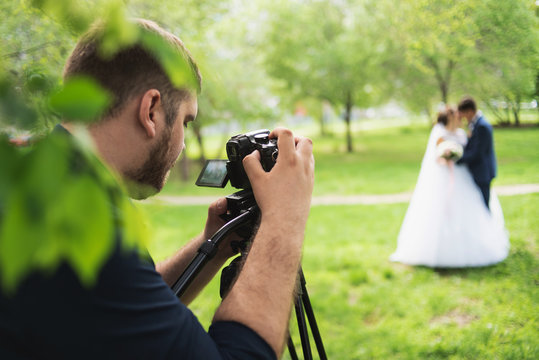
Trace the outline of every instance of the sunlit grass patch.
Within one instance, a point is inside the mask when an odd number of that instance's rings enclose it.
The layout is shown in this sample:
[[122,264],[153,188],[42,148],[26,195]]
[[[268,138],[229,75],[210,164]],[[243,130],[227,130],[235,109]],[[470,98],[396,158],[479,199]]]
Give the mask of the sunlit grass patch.
[[[311,300],[329,358],[340,359],[374,358],[387,359],[454,358],[501,358],[530,359],[539,357],[538,329],[539,325],[537,282],[539,275],[539,258],[537,250],[539,245],[539,194],[500,198],[511,240],[510,256],[503,262],[491,267],[460,269],[434,269],[391,263],[387,258],[395,248],[397,236],[407,205],[403,204],[388,205],[318,206],[311,209],[304,246],[303,267]],[[156,236],[151,251],[158,260],[172,253],[188,238],[195,235],[204,225],[206,208],[202,206],[162,206],[145,204],[144,207],[154,225]],[[213,280],[191,307],[205,327],[209,326],[214,311],[219,304],[218,279]],[[299,345],[299,335],[293,334],[296,344]]]

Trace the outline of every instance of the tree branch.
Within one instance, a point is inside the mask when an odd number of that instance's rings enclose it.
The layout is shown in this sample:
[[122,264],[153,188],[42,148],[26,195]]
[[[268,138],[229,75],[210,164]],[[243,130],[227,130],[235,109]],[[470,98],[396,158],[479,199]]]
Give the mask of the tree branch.
[[428,64],[432,67],[435,72],[435,76],[439,83],[440,84],[444,83],[444,79],[439,67],[435,60],[430,56],[425,56],[427,63]]
[[55,41],[51,42],[48,42],[25,49],[6,54],[0,55],[0,59],[13,58],[18,57],[23,54],[26,54],[38,51],[48,47],[52,45],[56,45],[60,44],[60,41]]

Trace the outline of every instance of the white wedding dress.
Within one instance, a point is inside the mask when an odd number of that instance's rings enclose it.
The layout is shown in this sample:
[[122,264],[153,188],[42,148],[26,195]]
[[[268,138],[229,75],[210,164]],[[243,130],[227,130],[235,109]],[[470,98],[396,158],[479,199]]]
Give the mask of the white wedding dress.
[[465,145],[467,140],[466,133],[461,129],[450,133],[442,124],[436,124],[432,129],[415,189],[398,236],[397,250],[390,256],[389,260],[414,265],[423,265],[431,267],[473,267],[490,265],[501,261],[507,257],[509,249],[509,241],[500,204],[493,190],[490,196],[490,212],[485,205],[482,196],[467,167],[463,165],[448,166],[437,162],[436,149],[437,140],[441,137]]

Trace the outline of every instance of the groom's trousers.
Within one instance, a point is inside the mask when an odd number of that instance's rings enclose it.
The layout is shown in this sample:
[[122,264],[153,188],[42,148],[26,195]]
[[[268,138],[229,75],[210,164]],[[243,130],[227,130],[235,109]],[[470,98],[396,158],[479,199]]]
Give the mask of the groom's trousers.
[[482,194],[484,202],[489,210],[490,187],[490,182],[488,183],[476,183],[478,186]]

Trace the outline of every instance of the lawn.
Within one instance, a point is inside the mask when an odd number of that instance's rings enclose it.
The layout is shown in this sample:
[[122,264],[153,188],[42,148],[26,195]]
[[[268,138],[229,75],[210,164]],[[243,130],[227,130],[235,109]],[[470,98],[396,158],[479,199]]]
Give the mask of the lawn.
[[[313,136],[316,164],[315,175],[316,179],[314,195],[339,194],[376,194],[395,193],[413,190],[429,135],[430,128],[423,125],[410,126],[376,130],[360,131],[356,132],[354,138],[355,152],[346,154],[342,136],[335,135],[326,137]],[[493,186],[500,185],[530,183],[539,183],[539,127],[517,129],[513,128],[496,128],[494,133],[499,172]],[[224,195],[235,191],[228,185],[226,189],[198,188],[193,185],[200,168],[195,162],[189,182],[181,182],[174,177],[165,187],[164,193],[171,195]]]
[[[408,204],[335,206],[313,206],[309,220],[304,248],[303,266],[311,299],[327,351],[330,359],[448,359],[538,359],[539,353],[539,194],[500,197],[511,242],[511,250],[508,259],[498,265],[484,268],[449,270],[435,270],[423,267],[412,267],[388,262],[388,256],[395,250],[397,234]],[[315,194],[394,193],[413,190],[429,131],[428,127],[417,125],[390,129],[361,131],[355,134],[355,153],[345,155],[340,137],[313,138],[315,143],[316,175]],[[499,173],[494,185],[539,183],[539,127],[524,129],[495,129],[495,144],[498,157]],[[157,260],[163,259],[202,229],[207,211],[205,206],[177,206],[142,203],[142,207],[153,225],[154,239],[150,251]],[[218,279],[214,279],[191,307],[205,327],[209,326],[213,312],[219,304]],[[235,190],[196,189],[193,185],[173,182],[166,189],[167,194],[224,195]],[[299,337],[296,332],[294,339],[299,346]],[[291,327],[295,334],[295,319]]]
[[[485,268],[439,271],[421,267],[411,267],[389,262],[388,257],[395,248],[398,230],[406,209],[406,204],[357,206],[313,206],[307,229],[303,263],[307,286],[328,354],[330,359],[353,359],[366,358],[389,359],[449,358],[464,359],[496,358],[503,359],[539,359],[539,295],[538,291],[539,271],[539,193],[501,198],[512,247],[508,259],[501,264]],[[203,225],[206,208],[201,206],[180,207],[143,204],[154,226],[155,239],[150,251],[156,259],[162,259],[172,252],[188,238],[195,235]],[[212,314],[219,303],[217,278],[215,279],[191,306],[205,327],[209,326]],[[300,337],[296,334],[294,338],[297,344]]]

